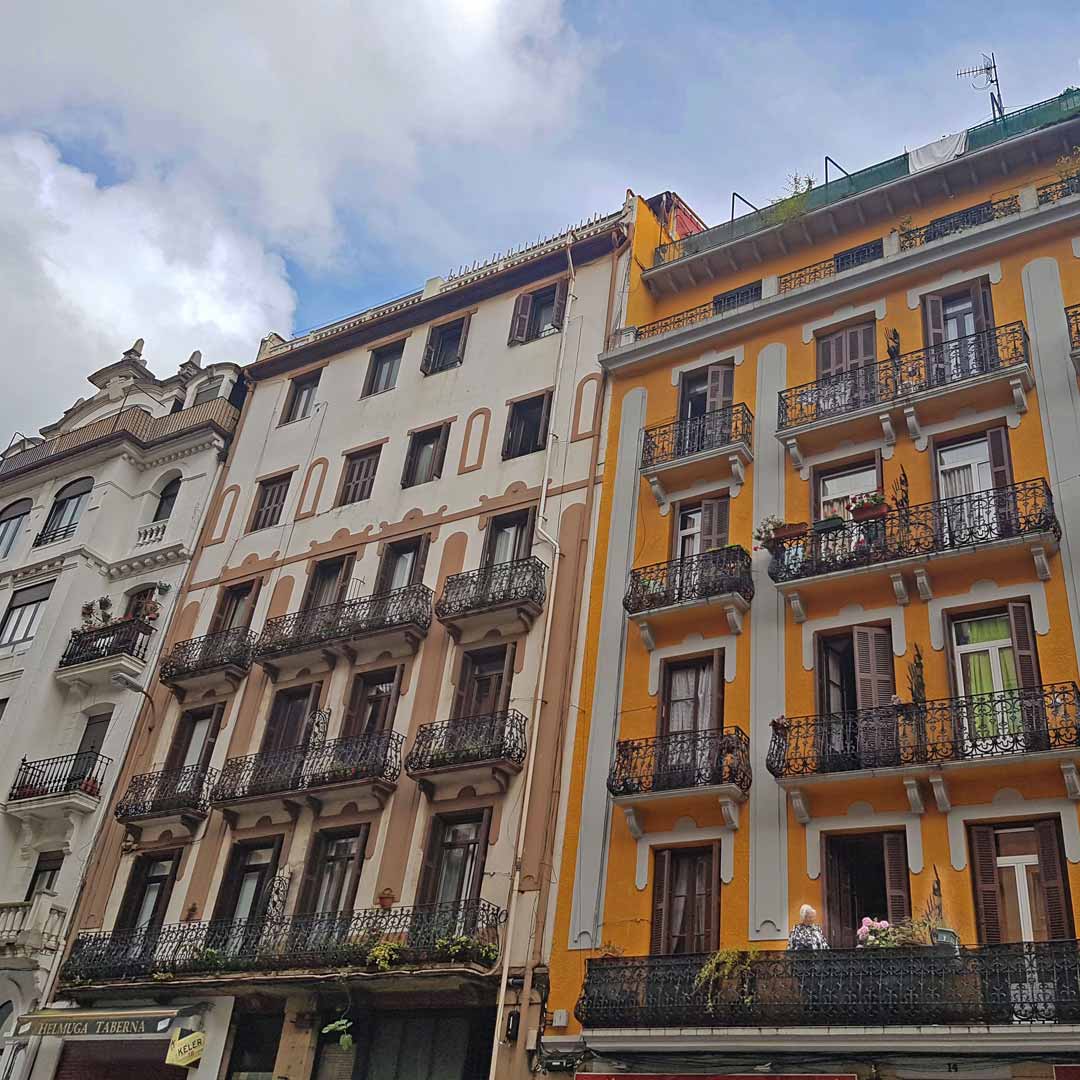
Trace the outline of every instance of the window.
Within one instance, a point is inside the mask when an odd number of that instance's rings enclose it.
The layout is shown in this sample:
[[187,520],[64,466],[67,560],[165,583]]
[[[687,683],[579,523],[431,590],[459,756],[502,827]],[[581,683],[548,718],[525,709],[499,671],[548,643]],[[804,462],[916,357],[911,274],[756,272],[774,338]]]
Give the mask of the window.
[[147,605],[155,602],[157,591],[157,585],[149,585],[130,593],[127,598],[124,614],[124,618],[142,618]]
[[450,423],[412,433],[403,470],[401,486],[406,488],[429,482],[440,477],[444,465],[450,429]]
[[251,927],[238,926],[236,930],[242,937],[236,944],[237,949],[244,947],[246,933],[260,934],[262,929],[258,924],[269,900],[270,884],[275,874],[282,841],[281,836],[263,840],[234,844],[215,908],[214,919],[241,923],[250,919],[255,925]]
[[216,609],[212,618],[208,633],[212,635],[236,628],[246,628],[250,626],[255,606],[261,586],[261,579],[258,578],[225,588],[221,592]]
[[316,372],[296,378],[291,382],[284,412],[280,423],[285,424],[304,419],[309,416],[314,406],[316,392],[320,381],[321,371]]
[[319,608],[341,603],[347,597],[355,556],[351,554],[315,563],[310,574],[304,598],[301,606],[303,610]]
[[713,315],[720,315],[736,309],[740,306],[762,300],[762,281],[758,281],[718,294],[713,299]]
[[508,709],[510,704],[515,646],[511,644],[495,647],[471,650],[463,654],[456,689],[453,710],[453,718],[491,715]]
[[851,520],[849,501],[853,495],[880,491],[879,469],[875,461],[846,467],[840,470],[819,473],[815,476],[814,507],[815,521],[833,517],[840,517],[847,521]]
[[180,851],[170,851],[136,856],[115,925],[117,929],[129,930],[149,928],[156,929],[162,926],[179,866]]
[[404,348],[404,340],[372,351],[367,375],[362,393],[364,397],[384,392],[395,387]]
[[533,292],[520,294],[516,299],[508,339],[508,345],[524,343],[561,330],[565,319],[568,291],[568,281],[564,280]]
[[372,492],[382,447],[375,447],[348,456],[346,460],[341,490],[338,505],[347,505],[368,499]]
[[390,730],[393,725],[393,719],[397,700],[400,694],[402,667],[396,667],[361,673],[354,678],[346,709],[342,733],[342,738],[351,738]]
[[[277,691],[274,697],[260,749],[260,753],[297,747],[306,745],[311,734],[311,720],[313,712],[318,709],[322,687],[322,683],[313,683]],[[302,761],[298,761],[298,768],[302,766]]]
[[935,455],[937,491],[941,499],[941,527],[946,541],[954,546],[990,541],[1011,531],[1018,517],[1015,498],[1007,489],[1012,485],[1012,477],[1007,428],[994,428],[978,438],[937,448]]
[[57,879],[62,865],[64,856],[62,851],[45,851],[39,853],[25,898],[27,903],[43,892],[55,892]]
[[856,932],[863,918],[885,919],[894,925],[910,917],[911,909],[906,838],[903,831],[852,835],[826,835],[825,868],[826,933],[830,946],[835,949],[853,949],[858,944]]
[[418,904],[456,903],[461,901],[479,899],[481,890],[491,817],[490,807],[482,810],[458,814],[437,815],[433,818],[424,855],[424,861],[418,893]]
[[303,913],[352,913],[364,860],[368,831],[367,824],[347,830],[326,830],[318,833],[304,876],[304,885],[298,909]]
[[[679,417],[684,420],[696,418],[717,411],[731,405],[733,400],[734,367],[730,364],[717,363],[685,373],[680,378],[680,392]],[[680,449],[681,454],[695,452],[692,448]]]
[[723,723],[723,681],[722,650],[710,656],[665,664],[663,671],[663,686],[660,704],[660,733],[664,735],[685,732],[703,732],[721,728]]
[[22,499],[8,505],[0,514],[0,559],[5,558],[9,555],[21,531],[32,508],[32,499]]
[[944,294],[929,294],[923,297],[922,307],[925,344],[929,350],[927,375],[933,386],[982,374],[998,365],[998,357],[990,336],[982,332],[995,326],[990,285],[986,279],[980,279],[958,290]]
[[153,519],[154,522],[166,521],[171,517],[181,486],[181,478],[177,477],[167,483],[161,491]]
[[6,613],[0,626],[0,646],[14,644],[32,639],[40,621],[42,613],[54,583],[50,582],[17,590],[13,593]]
[[259,482],[254,511],[248,532],[277,525],[280,519],[290,483],[291,474],[264,480]]
[[[180,718],[167,756],[165,769],[168,773],[189,769],[193,771],[204,769],[209,765],[225,706],[220,704],[185,711]],[[191,776],[193,782],[198,780],[198,776]]]
[[1074,938],[1072,908],[1063,853],[1059,818],[1001,824],[981,823],[968,825],[968,837],[980,944]]
[[[817,338],[817,351],[818,379],[826,379],[874,363],[876,358],[875,335],[876,324],[871,322],[848,328]],[[874,400],[872,393],[874,381],[867,377],[864,388],[869,396],[864,395],[867,401]],[[859,380],[851,381],[845,380],[843,385],[855,388]],[[860,401],[848,400],[849,407],[857,407]]]
[[35,546],[41,545],[70,537],[74,533],[93,486],[93,478],[86,477],[68,484],[57,493],[44,526],[35,540]]
[[198,405],[218,398],[223,382],[223,376],[218,376],[206,380],[199,385],[194,396],[192,405]]
[[728,497],[704,499],[699,502],[681,503],[675,520],[674,557],[678,559],[689,559],[706,552],[726,547],[728,542],[729,510]]
[[438,373],[460,365],[463,361],[470,318],[468,316],[454,321],[430,327],[428,337],[421,364],[421,372],[426,375]]
[[483,559],[483,565],[496,565],[526,558],[530,555],[532,548],[535,512],[535,508],[524,511],[519,511],[495,516],[489,522],[486,532]]
[[100,784],[99,760],[112,717],[112,708],[87,716],[84,729],[68,775],[68,783],[73,789],[87,779],[97,788]]
[[691,848],[657,849],[654,853],[653,880],[653,903],[650,950],[655,955],[696,954],[715,950],[718,946],[719,910],[719,843],[707,847]]
[[376,580],[375,595],[381,595],[422,582],[426,565],[426,561],[430,540],[427,534],[389,543],[384,548]]
[[511,404],[504,439],[502,455],[504,459],[511,459],[544,449],[547,441],[551,398],[551,392],[547,392]]

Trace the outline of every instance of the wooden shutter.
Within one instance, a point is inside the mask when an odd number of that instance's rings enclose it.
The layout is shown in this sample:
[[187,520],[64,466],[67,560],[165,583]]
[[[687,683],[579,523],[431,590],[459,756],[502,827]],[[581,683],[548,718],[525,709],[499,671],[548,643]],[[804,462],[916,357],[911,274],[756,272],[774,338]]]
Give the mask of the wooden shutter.
[[345,913],[349,913],[353,911],[360,878],[365,859],[370,826],[367,822],[360,826],[356,835],[357,839],[356,852],[350,869],[348,878],[341,898],[339,910]]
[[460,337],[457,352],[457,360],[458,364],[463,363],[466,348],[466,344],[471,320],[471,315],[466,315],[462,320]]
[[138,909],[141,905],[150,863],[154,857],[145,855],[135,857],[121,905],[114,924],[117,929],[133,929]]
[[454,698],[452,718],[460,718],[466,715],[466,709],[474,674],[474,665],[471,653],[465,652],[462,656]]
[[977,312],[975,325],[979,326],[980,315],[982,322],[981,329],[989,329],[995,325],[993,309],[991,287],[988,281],[982,280],[975,289],[974,304]]
[[707,932],[707,946],[710,951],[716,951],[719,947],[720,905],[721,901],[720,880],[719,873],[720,869],[721,845],[719,841],[714,841],[711,846],[709,873],[709,891],[706,904]]
[[1039,878],[1047,915],[1047,932],[1051,940],[1074,938],[1072,914],[1065,867],[1063,862],[1058,822],[1052,818],[1035,822],[1035,829],[1039,862]]
[[935,294],[928,294],[923,297],[924,343],[927,347],[944,344],[945,339],[945,327],[942,297]]
[[734,365],[726,364],[710,364],[707,370],[707,412],[714,412],[727,407],[733,403]]
[[671,850],[661,849],[654,851],[653,868],[653,885],[651,931],[650,952],[655,955],[667,955],[670,947],[669,919],[670,909],[671,860]]
[[238,886],[238,881],[242,862],[245,856],[245,846],[234,843],[229,855],[226,868],[218,894],[212,918],[216,921],[231,918]]
[[851,890],[848,869],[840,849],[840,838],[825,837],[826,863],[825,899],[826,903],[827,935],[833,948],[849,948],[855,945],[855,915],[851,903]]
[[410,581],[411,585],[423,583],[430,546],[431,538],[429,533],[424,533],[417,540]]
[[508,345],[524,343],[526,340],[532,305],[532,295],[528,293],[521,293],[515,301],[508,339]]
[[414,471],[417,452],[418,440],[420,436],[417,432],[409,435],[409,442],[404,462],[401,480],[401,487],[406,488],[412,486],[414,482]]
[[317,832],[309,848],[308,856],[304,865],[296,908],[297,914],[306,914],[313,913],[317,899],[317,879],[324,862],[327,849],[329,845],[329,838],[325,832]]
[[444,466],[447,449],[450,430],[450,424],[444,424],[440,430],[437,444],[436,444],[432,470],[433,478],[441,478],[442,472]]
[[1026,602],[1013,602],[1008,604],[1008,611],[1015,662],[1020,686],[1024,688],[1041,686],[1041,680],[1036,645],[1036,639],[1030,609]]
[[430,326],[423,353],[420,369],[423,374],[430,373],[434,360],[440,328],[436,326]]
[[367,696],[367,682],[363,674],[354,676],[347,701],[341,734],[341,738],[350,738],[359,734],[361,729],[361,721]]
[[531,556],[535,533],[537,511],[538,507],[535,503],[526,510],[523,525],[519,532],[517,550],[515,554],[517,559],[523,559]]
[[485,866],[489,844],[492,810],[490,806],[483,809],[477,837],[476,848],[476,857],[474,861],[472,878],[466,898],[473,900],[480,899]]
[[888,628],[872,626],[854,626],[853,633],[856,685],[856,702],[859,709],[887,706],[895,692],[891,632]]
[[432,817],[425,846],[422,855],[421,872],[417,892],[417,903],[421,905],[433,903],[437,884],[444,826],[443,820],[436,815]]
[[220,729],[225,707],[224,703],[220,703],[214,706],[214,711],[200,755],[199,766],[204,769],[209,765]]
[[729,515],[729,501],[727,497],[702,500],[701,535],[701,548],[703,552],[726,547],[728,543]]
[[514,670],[514,664],[516,649],[516,642],[510,642],[505,647],[502,672],[500,678],[498,700],[496,704],[496,711],[500,712],[505,711],[509,708]]
[[838,374],[845,370],[845,332],[838,332],[818,339],[817,344],[818,374],[819,379]]
[[507,460],[515,456],[515,436],[520,422],[517,419],[517,407],[515,402],[509,405],[502,449],[502,459]]
[[568,296],[569,292],[569,280],[563,279],[556,284],[552,321],[553,325],[558,328],[562,329],[565,321]]
[[987,430],[987,436],[988,448],[994,488],[999,489],[1012,485],[1012,476],[1007,429],[1003,427],[997,427]]
[[550,412],[552,401],[552,393],[549,391],[544,394],[540,413],[535,450],[541,450],[545,447],[548,437],[548,431],[550,420]]
[[971,824],[968,829],[971,868],[975,899],[980,942],[989,945],[999,944],[1003,940],[999,902],[999,886],[994,826],[987,824]]
[[253,519],[252,529],[258,529],[271,526],[278,522],[285,499],[288,483],[287,477],[263,482],[259,487],[256,512]]
[[351,504],[370,497],[380,456],[380,448],[373,451],[367,451],[349,458],[346,467],[346,476],[339,505]]
[[888,922],[896,924],[911,916],[908,865],[905,834],[901,832],[884,833],[883,840],[887,910]]

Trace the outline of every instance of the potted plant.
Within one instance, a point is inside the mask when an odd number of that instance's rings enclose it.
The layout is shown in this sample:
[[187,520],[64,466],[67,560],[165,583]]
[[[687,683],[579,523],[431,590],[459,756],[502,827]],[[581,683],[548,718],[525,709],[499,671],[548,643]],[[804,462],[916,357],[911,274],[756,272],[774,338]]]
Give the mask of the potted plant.
[[845,523],[844,518],[839,515],[834,514],[814,522],[813,529],[815,533],[828,533],[842,529]]
[[81,783],[80,790],[89,795],[95,797],[99,795],[100,791],[100,781],[92,777],[85,777]]
[[882,517],[888,512],[888,506],[882,493],[875,491],[853,495],[848,501],[848,507],[853,519],[857,522]]
[[754,532],[753,537],[756,544],[770,551],[781,541],[798,537],[806,533],[808,526],[806,522],[788,523],[778,516],[770,515],[761,520]]

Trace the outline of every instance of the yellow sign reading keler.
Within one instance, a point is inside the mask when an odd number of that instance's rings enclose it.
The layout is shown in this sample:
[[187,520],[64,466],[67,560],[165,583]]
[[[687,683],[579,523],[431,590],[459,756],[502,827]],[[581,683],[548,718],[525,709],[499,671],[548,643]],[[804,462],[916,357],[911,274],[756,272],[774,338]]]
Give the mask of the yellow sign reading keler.
[[202,1055],[205,1045],[205,1033],[198,1031],[192,1031],[181,1029],[174,1029],[165,1061],[169,1065],[185,1067],[190,1066],[198,1062]]

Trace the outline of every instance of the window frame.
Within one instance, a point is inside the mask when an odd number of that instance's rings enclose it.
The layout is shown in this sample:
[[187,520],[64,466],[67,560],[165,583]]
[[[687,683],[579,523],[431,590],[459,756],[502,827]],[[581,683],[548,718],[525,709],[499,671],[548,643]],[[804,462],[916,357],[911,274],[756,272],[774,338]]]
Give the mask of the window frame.
[[315,407],[315,397],[321,381],[322,367],[314,371],[296,376],[291,380],[279,426],[295,423],[310,417]]
[[[541,392],[517,399],[509,403],[502,453],[503,460],[511,460],[545,450],[549,441],[553,392],[550,388]],[[530,445],[523,443],[523,436],[519,433],[515,433],[515,420],[521,409],[539,402],[538,422],[535,441]]]
[[213,376],[199,383],[192,398],[192,407],[220,398],[220,394],[224,381],[224,376]]
[[[17,645],[33,639],[41,622],[41,614],[50,597],[56,579],[46,582],[29,586],[13,591],[3,616],[0,620],[0,647]],[[29,616],[30,633],[17,638],[8,638],[7,633],[13,612],[21,610],[36,604],[35,610]],[[28,593],[43,593],[43,595],[17,603],[19,597]]]
[[[297,906],[297,913],[306,915],[323,914],[344,914],[354,911],[357,893],[366,860],[370,829],[370,823],[364,822],[353,825],[317,830],[312,840],[303,873],[302,884]],[[325,872],[327,856],[336,840],[357,839],[356,849],[349,858],[338,906],[334,912],[317,912],[316,905],[321,883],[320,872]]]
[[[419,486],[441,479],[445,461],[452,422],[445,422],[415,430],[409,433],[409,439],[402,473],[401,484],[402,489]],[[420,448],[427,439],[432,439],[433,455],[430,475],[421,480],[416,476],[417,462]]]
[[[518,294],[515,299],[507,342],[508,346],[522,345],[560,332],[564,329],[569,295],[569,278],[562,277]],[[550,323],[541,328],[539,324],[539,298],[545,298],[551,293],[552,314]]]
[[[371,350],[366,374],[361,393],[361,399],[388,392],[396,388],[401,368],[406,340],[403,338],[398,341],[381,346]],[[376,388],[377,377],[381,366],[387,359],[393,363],[393,375],[389,385],[381,388]]]
[[724,648],[718,648],[705,652],[664,658],[661,662],[656,722],[658,736],[662,737],[670,734],[671,679],[674,670],[693,666],[711,669],[711,693],[712,725],[707,728],[695,727],[694,731],[707,731],[722,732],[724,725],[725,689],[724,674]]
[[[167,482],[162,488],[159,494],[154,514],[151,520],[152,524],[161,523],[169,521],[174,510],[182,485],[183,477],[177,476]],[[168,503],[167,512],[162,513],[162,508]]]
[[[382,443],[345,454],[338,494],[334,504],[338,507],[353,505],[371,498],[381,459]],[[369,476],[356,477],[351,474],[360,462],[373,461]],[[354,497],[349,497],[350,488],[365,492]]]
[[883,494],[883,470],[880,452],[875,451],[872,457],[860,459],[842,464],[813,468],[811,475],[811,507],[812,521],[816,522],[822,519],[822,488],[825,481],[834,478],[867,471],[874,469],[876,476],[876,486],[873,490]]
[[[39,894],[45,892],[51,892],[55,894],[57,890],[53,887],[62,869],[64,858],[64,852],[56,849],[47,851],[39,851],[26,891],[24,902],[30,902]],[[37,885],[40,878],[47,878],[49,882],[38,889]],[[43,861],[47,861],[50,865],[42,866]]]
[[[246,533],[252,533],[264,529],[276,527],[281,524],[281,519],[291,486],[292,470],[282,473],[261,479],[257,483],[257,488]],[[260,522],[260,516],[267,508],[265,502],[267,494],[274,486],[283,485],[281,499],[277,506],[277,514],[272,522]]]
[[0,560],[9,556],[33,508],[32,498],[21,498],[11,502],[0,513]]
[[[429,326],[428,336],[420,367],[421,373],[425,376],[436,375],[463,365],[471,317],[471,312]],[[436,362],[442,357],[445,338],[454,327],[460,327],[458,341],[452,362]]]
[[[475,841],[476,857],[468,885],[458,902],[478,901],[481,897],[493,809],[490,805],[472,809],[432,815],[423,854],[422,868],[416,896],[418,905],[436,904],[437,889],[447,847],[444,840],[448,827],[458,824],[478,824],[478,829]],[[465,847],[464,843],[453,847]]]

